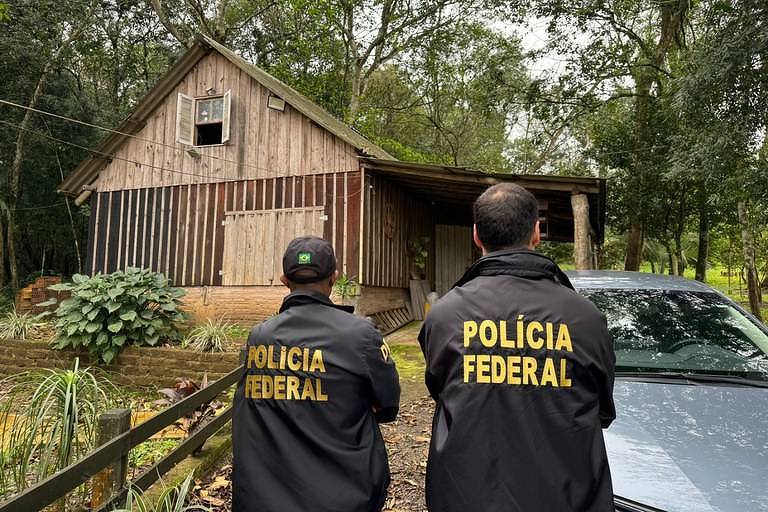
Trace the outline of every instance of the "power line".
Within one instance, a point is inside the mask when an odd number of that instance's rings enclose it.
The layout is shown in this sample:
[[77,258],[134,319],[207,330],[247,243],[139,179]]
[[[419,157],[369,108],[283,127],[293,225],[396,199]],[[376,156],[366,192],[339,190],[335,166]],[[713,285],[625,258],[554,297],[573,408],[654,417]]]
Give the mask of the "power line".
[[[66,116],[23,105],[6,100],[0,99],[0,104],[3,104],[70,122],[127,137],[151,144],[172,149],[176,151],[184,152],[177,146],[173,145],[121,131],[108,128]],[[237,168],[250,168],[259,171],[263,171],[267,173],[267,177],[278,177],[290,174],[290,170],[283,170],[243,163],[230,160],[214,155],[201,155],[201,158],[207,158],[234,165]],[[316,169],[310,169],[309,171],[315,173],[319,173],[323,171]]]
[[[45,134],[31,130],[26,131],[72,146],[107,157],[162,171],[202,178],[208,180],[214,179],[218,182],[242,181],[242,178],[218,178],[206,175],[176,170],[128,159],[89,148]],[[132,138],[145,142],[167,147],[179,152],[178,147],[150,139],[107,128],[97,125],[65,116],[22,105],[5,100],[0,99],[0,103],[71,122]],[[205,158],[210,158],[232,164],[238,167],[245,167],[268,172],[267,177],[286,177],[286,173],[273,169],[236,162],[212,155],[205,155]],[[653,146],[628,150],[593,153],[595,157],[625,154],[638,154],[671,147],[671,145],[653,145]],[[21,128],[2,120],[3,124]],[[353,197],[353,193],[345,197]],[[339,171],[343,173],[352,171]],[[315,168],[309,171],[317,171]]]
[[[210,182],[221,183],[247,181],[254,178],[224,178],[192,173],[144,163],[115,155],[102,152],[95,149],[80,145],[76,143],[64,140],[42,132],[22,127],[14,123],[2,120],[0,120],[0,124],[6,125],[59,143],[75,147],[107,158],[119,160],[155,170],[201,178]],[[341,195],[336,197],[350,198],[360,193],[359,189],[351,193]],[[274,178],[300,178],[304,176],[271,176]],[[329,174],[354,172],[352,169],[345,171],[336,171],[333,173],[324,173]],[[169,186],[186,185],[184,184],[177,184]]]

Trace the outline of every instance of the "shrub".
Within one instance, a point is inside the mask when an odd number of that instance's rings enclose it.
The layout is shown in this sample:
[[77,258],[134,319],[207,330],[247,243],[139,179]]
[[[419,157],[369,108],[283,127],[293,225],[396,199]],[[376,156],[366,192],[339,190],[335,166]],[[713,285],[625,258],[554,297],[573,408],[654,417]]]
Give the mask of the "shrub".
[[341,274],[334,284],[333,291],[342,299],[349,299],[355,296],[359,293],[359,285],[354,279],[345,274]]
[[222,352],[226,349],[230,339],[230,333],[235,325],[225,321],[222,317],[214,321],[209,319],[203,324],[196,327],[190,332],[185,340],[184,344],[196,351],[201,352]]
[[6,426],[0,430],[0,445],[4,450],[0,466],[0,484],[4,489],[18,492],[67,466],[91,450],[94,445],[99,414],[113,406],[112,397],[116,396],[116,390],[108,380],[99,378],[89,369],[79,368],[79,360],[75,359],[73,369],[39,370],[16,375],[1,382],[5,391],[0,409],[0,425]]
[[14,306],[0,318],[0,338],[27,340],[40,340],[44,339],[51,334],[50,324],[44,320],[42,315],[33,315],[30,313],[19,313]]
[[130,268],[125,271],[118,271],[108,275],[98,274],[92,277],[74,275],[71,283],[64,283],[52,286],[53,291],[71,291],[71,297],[61,302],[56,312],[59,340],[55,342],[56,348],[85,347],[94,358],[110,363],[125,345],[132,343],[154,346],[161,340],[181,340],[180,324],[185,320],[180,308],[180,300],[184,294],[183,290],[171,287],[164,275],[145,269]]

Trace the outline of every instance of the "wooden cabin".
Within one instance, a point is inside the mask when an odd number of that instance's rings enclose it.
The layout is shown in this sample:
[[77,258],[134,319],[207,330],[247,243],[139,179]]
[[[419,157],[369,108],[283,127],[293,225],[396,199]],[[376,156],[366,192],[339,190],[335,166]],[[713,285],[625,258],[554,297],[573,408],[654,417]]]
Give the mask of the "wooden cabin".
[[[570,241],[580,232],[588,241],[577,245],[587,259],[591,246],[603,237],[605,183],[599,179],[532,176],[490,175],[464,169],[400,162],[296,91],[214,41],[201,36],[137,106],[133,114],[66,178],[59,191],[77,197],[78,204],[89,203],[91,211],[86,272],[91,274],[138,266],[165,273],[174,285],[187,289],[187,305],[197,318],[225,316],[232,321],[251,323],[275,313],[286,291],[280,283],[282,250],[293,237],[304,234],[320,235],[334,244],[340,271],[359,283],[358,312],[370,315],[381,313],[391,324],[407,317],[414,244],[420,244],[427,254],[420,273],[442,294],[475,257],[471,242],[471,202],[486,186],[503,180],[519,182],[539,197],[548,239]],[[572,204],[578,204],[579,218],[574,221]]]

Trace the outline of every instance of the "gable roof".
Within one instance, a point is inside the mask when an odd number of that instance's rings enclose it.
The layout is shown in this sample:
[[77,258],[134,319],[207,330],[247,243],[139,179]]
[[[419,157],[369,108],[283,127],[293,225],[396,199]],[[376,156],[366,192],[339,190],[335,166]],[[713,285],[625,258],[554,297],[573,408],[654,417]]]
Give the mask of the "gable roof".
[[79,194],[98,177],[106,162],[128,138],[140,131],[154,111],[201,59],[213,51],[218,52],[233,64],[312,121],[349,144],[365,155],[387,160],[396,160],[383,149],[370,141],[302,94],[257,66],[247,61],[229,49],[204,35],[198,35],[194,43],[137,105],[134,110],[120,126],[105,137],[94,152],[83,160],[67,177],[59,187],[58,192],[73,195]]

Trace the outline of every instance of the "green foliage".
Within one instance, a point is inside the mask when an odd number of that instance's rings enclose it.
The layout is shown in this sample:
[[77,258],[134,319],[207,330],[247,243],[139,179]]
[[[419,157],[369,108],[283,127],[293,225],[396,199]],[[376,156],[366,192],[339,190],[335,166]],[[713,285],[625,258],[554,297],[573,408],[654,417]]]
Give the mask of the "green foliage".
[[226,350],[230,340],[230,334],[234,326],[232,323],[225,321],[222,316],[215,321],[209,319],[203,324],[196,327],[190,331],[184,341],[184,345],[189,347],[198,352],[221,352]]
[[71,291],[71,297],[63,301],[57,309],[59,339],[55,344],[56,348],[85,347],[91,355],[109,364],[125,345],[134,344],[154,346],[162,340],[177,340],[181,338],[180,324],[186,318],[182,312],[180,300],[185,291],[170,286],[164,275],[145,269],[130,268],[125,271],[118,271],[108,275],[98,274],[92,277],[74,275],[72,283],[64,283],[52,286],[53,291]]
[[0,3],[0,22],[5,22],[10,20],[9,8],[8,4],[4,3]]
[[7,389],[0,404],[0,423],[6,426],[0,430],[0,446],[3,450],[0,460],[0,486],[13,492],[18,492],[56,472],[90,451],[94,447],[98,417],[113,405],[111,397],[116,395],[116,390],[108,380],[96,376],[89,368],[79,368],[79,360],[75,359],[72,370],[40,370],[17,375],[3,381],[3,387]]
[[346,274],[341,274],[334,284],[333,289],[334,293],[344,300],[349,299],[359,294],[359,285],[357,281]]
[[163,483],[163,491],[157,498],[153,499],[146,496],[141,490],[134,488],[129,489],[125,506],[120,509],[115,509],[114,512],[187,512],[198,511],[202,512],[210,510],[200,505],[186,506],[186,500],[193,487],[194,481],[194,474],[190,473],[185,480],[174,486],[167,486]]
[[179,445],[180,441],[176,439],[150,439],[134,447],[129,453],[129,467],[138,468],[154,464]]
[[0,338],[24,340],[36,340],[43,341],[50,337],[51,333],[50,324],[44,319],[46,315],[33,315],[29,312],[23,313],[19,313],[14,306],[0,318]]
[[410,240],[408,242],[408,250],[414,268],[418,273],[423,275],[425,271],[428,257],[428,250],[427,248],[430,241],[429,237],[422,237],[422,238]]

